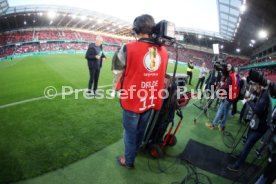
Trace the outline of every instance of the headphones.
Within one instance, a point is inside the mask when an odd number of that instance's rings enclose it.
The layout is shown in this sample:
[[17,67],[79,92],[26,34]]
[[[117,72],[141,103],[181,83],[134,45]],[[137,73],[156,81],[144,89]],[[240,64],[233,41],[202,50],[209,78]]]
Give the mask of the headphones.
[[141,31],[138,25],[139,23],[139,17],[136,17],[133,23],[133,28],[132,29],[135,34],[139,34]]

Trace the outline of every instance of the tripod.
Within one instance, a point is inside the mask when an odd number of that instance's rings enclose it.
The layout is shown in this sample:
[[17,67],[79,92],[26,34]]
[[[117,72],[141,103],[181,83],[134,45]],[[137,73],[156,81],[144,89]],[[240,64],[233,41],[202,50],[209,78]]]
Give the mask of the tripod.
[[209,98],[203,98],[202,99],[203,95],[201,95],[200,103],[204,106],[198,106],[198,105],[194,103],[193,105],[194,105],[202,111],[194,118],[194,124],[198,123],[197,122],[197,119],[203,114],[205,114],[207,118],[210,118],[209,111],[210,108],[214,100],[215,102],[216,100],[215,107],[216,108],[217,108],[220,102],[218,98],[217,99],[215,95],[216,93],[219,89],[219,87],[217,87],[217,88],[213,93],[211,92],[209,96]]

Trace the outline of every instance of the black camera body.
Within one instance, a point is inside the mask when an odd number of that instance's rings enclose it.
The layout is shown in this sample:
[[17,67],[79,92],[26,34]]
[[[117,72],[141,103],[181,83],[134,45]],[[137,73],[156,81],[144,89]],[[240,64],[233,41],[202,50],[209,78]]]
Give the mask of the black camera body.
[[212,61],[214,69],[218,71],[221,71],[224,76],[227,72],[227,64],[224,59],[220,56],[218,55],[219,56],[214,56],[213,61]]
[[247,82],[250,83],[251,81],[255,83],[259,83],[261,85],[265,87],[266,87],[266,85],[271,97],[276,98],[276,84],[264,78],[264,76],[257,71],[253,70],[250,70],[249,72],[249,76],[247,78]]
[[159,45],[171,45],[175,43],[176,42],[175,35],[175,25],[172,23],[165,20],[163,20],[156,24],[156,25],[153,30],[152,38],[153,38],[155,43]]
[[215,61],[214,64],[214,68],[219,71],[222,71],[223,72],[227,70],[227,65],[228,64],[224,63],[224,61]]

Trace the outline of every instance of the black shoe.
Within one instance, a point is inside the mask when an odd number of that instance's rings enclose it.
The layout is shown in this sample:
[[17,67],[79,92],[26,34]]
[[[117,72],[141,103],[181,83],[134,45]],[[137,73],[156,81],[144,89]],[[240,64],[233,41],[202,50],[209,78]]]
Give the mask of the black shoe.
[[239,170],[239,166],[236,164],[230,164],[232,165],[228,165],[227,168],[227,169],[231,171],[238,172]]

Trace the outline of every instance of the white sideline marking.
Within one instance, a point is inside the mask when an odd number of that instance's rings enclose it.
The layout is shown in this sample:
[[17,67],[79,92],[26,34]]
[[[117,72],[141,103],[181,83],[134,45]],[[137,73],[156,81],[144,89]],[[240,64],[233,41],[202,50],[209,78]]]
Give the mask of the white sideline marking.
[[[40,96],[42,97],[38,97],[24,100],[8,104],[2,105],[1,104],[0,109],[6,108],[7,107],[14,106],[20,104],[26,103],[34,101],[37,101],[42,99],[46,99],[46,97],[44,96]],[[97,87],[99,88],[103,88],[108,87],[113,85],[111,83],[110,85],[105,85]],[[59,93],[55,96],[58,97],[56,96],[60,96],[64,93]],[[82,91],[86,89],[85,87],[85,89],[81,89],[80,91]],[[76,92],[75,90],[73,94]]]

